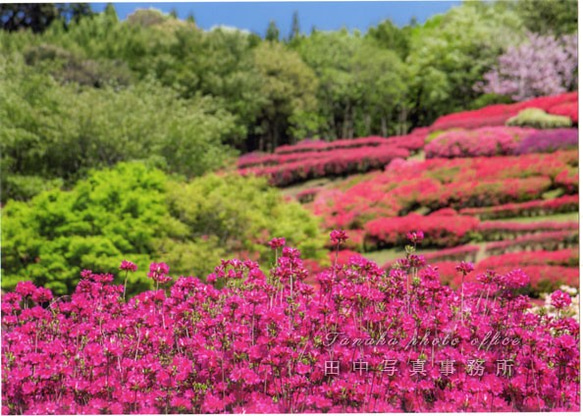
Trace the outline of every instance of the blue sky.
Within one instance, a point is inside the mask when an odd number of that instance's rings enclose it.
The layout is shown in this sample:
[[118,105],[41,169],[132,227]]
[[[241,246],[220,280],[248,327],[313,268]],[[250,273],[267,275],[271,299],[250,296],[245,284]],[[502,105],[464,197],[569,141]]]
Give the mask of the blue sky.
[[[169,13],[174,7],[180,18],[186,18],[191,11],[194,15],[198,26],[206,30],[216,25],[232,26],[264,35],[270,20],[275,20],[283,37],[289,35],[293,11],[298,11],[301,31],[308,34],[313,26],[320,30],[336,30],[345,26],[349,29],[358,29],[364,32],[370,27],[389,17],[396,25],[403,26],[414,16],[420,24],[433,15],[444,12],[462,1],[400,1],[370,2],[358,1],[356,2],[232,2],[210,3],[115,3],[115,7],[120,18],[124,19],[136,9],[153,7]],[[92,3],[94,11],[102,11],[107,3]]]

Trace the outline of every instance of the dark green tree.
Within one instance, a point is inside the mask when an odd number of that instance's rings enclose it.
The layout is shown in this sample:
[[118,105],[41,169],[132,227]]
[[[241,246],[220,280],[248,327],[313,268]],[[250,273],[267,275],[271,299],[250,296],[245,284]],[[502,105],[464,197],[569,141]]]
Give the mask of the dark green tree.
[[290,33],[289,38],[288,40],[291,41],[297,38],[300,34],[299,14],[295,10],[292,19],[292,24]]
[[409,47],[409,38],[405,32],[392,23],[391,19],[387,19],[375,27],[371,27],[367,33],[366,37],[372,38],[383,48],[389,49],[394,51],[403,59],[408,55]]
[[268,41],[275,41],[275,42],[279,41],[280,33],[275,21],[271,20],[267,29],[265,39]]

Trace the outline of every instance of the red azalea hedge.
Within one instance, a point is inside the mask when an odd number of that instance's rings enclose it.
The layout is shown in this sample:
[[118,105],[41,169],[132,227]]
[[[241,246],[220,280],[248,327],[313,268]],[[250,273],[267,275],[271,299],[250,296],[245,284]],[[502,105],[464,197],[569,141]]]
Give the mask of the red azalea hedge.
[[486,254],[490,256],[503,254],[515,251],[538,250],[542,250],[553,251],[577,245],[579,236],[578,231],[558,231],[546,232],[519,237],[513,240],[509,240],[489,243],[486,246]]
[[482,219],[494,219],[531,216],[546,215],[573,212],[577,212],[579,208],[579,195],[569,195],[549,200],[539,200],[522,203],[510,203],[497,206],[474,208],[464,208],[459,212],[462,214],[478,216]]
[[502,267],[507,267],[511,266],[516,267],[523,266],[544,265],[548,265],[572,267],[577,267],[579,263],[579,254],[578,249],[562,249],[564,250],[550,251],[541,250],[510,253],[506,253],[501,255],[493,256],[486,258],[477,264],[481,268],[494,270]]
[[578,100],[578,92],[572,92],[553,96],[537,98],[513,104],[501,104],[488,106],[478,110],[460,112],[439,117],[430,127],[430,131],[445,130],[456,128],[463,128],[470,129],[488,126],[502,126],[510,118],[516,115],[522,110],[528,108],[538,108],[547,111],[554,107],[568,103],[576,103]]
[[572,118],[573,122],[578,124],[578,100],[569,102],[558,104],[548,109],[547,111],[549,114],[566,116]]
[[447,158],[509,155],[514,154],[522,139],[523,139],[534,133],[537,130],[526,128],[498,126],[494,127],[487,127],[470,130],[455,130],[444,132],[425,146],[425,153],[427,158]]
[[487,241],[505,240],[522,235],[548,231],[578,230],[579,226],[578,222],[562,222],[546,221],[526,223],[505,221],[486,221],[479,224],[476,231],[480,234],[483,239]]
[[425,235],[424,242],[424,246],[449,247],[462,244],[468,240],[468,233],[473,230],[478,226],[479,220],[466,216],[453,217],[449,216],[444,217],[438,216],[423,216],[416,214],[410,214],[404,217],[384,218],[378,218],[367,223],[364,228],[365,232],[365,248],[377,248],[400,246],[404,245],[406,241],[405,237],[407,233],[413,230],[423,230]]
[[[568,285],[574,287],[579,287],[579,269],[574,267],[569,267],[545,265],[528,265],[518,268],[529,277],[530,295],[537,296],[542,293],[549,293],[558,289],[562,285]],[[460,264],[456,262],[439,262],[432,265],[437,267],[440,275],[441,282],[455,288],[461,286],[461,278],[460,274],[456,269]],[[475,282],[479,276],[488,271],[489,267],[483,267],[480,262],[473,271],[465,278],[464,282]],[[502,266],[496,270],[495,268],[496,273],[508,273],[517,268],[514,266]]]
[[344,150],[335,150],[326,153],[326,157],[315,159],[310,159],[274,166],[244,169],[240,170],[240,174],[247,175],[254,174],[260,176],[267,176],[271,184],[277,186],[286,186],[311,179],[332,176],[341,176],[381,169],[393,159],[408,157],[410,151],[392,146],[375,147],[357,148],[348,152]]
[[578,192],[579,177],[579,173],[577,168],[569,168],[564,170],[557,175],[555,179],[555,183],[562,188],[569,194],[573,194]]
[[300,142],[294,145],[283,145],[275,149],[274,153],[280,155],[307,152],[319,152],[340,149],[363,147],[370,147],[392,145],[416,150],[423,146],[424,140],[418,141],[419,138],[424,139],[428,132],[428,128],[421,128],[419,129],[414,129],[411,133],[401,136],[382,137],[378,136],[373,136],[351,139],[343,139],[327,142],[316,140],[312,141],[308,140]]

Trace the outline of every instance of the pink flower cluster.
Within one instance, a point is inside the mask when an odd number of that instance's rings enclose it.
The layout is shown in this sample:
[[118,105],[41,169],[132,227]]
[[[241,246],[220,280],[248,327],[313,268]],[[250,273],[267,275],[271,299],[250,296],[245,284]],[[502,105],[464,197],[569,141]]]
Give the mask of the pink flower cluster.
[[521,203],[512,203],[495,206],[475,208],[465,208],[460,211],[461,214],[478,216],[483,219],[496,219],[501,218],[524,217],[538,215],[549,215],[570,212],[577,212],[579,204],[579,195],[569,195],[549,200],[538,200]]
[[555,179],[555,183],[559,186],[563,188],[568,194],[578,193],[579,175],[578,169],[565,169],[558,174]]
[[501,126],[494,127],[485,127],[472,130],[453,130],[443,133],[429,143],[425,148],[426,158],[445,158],[510,155],[515,153],[516,149],[524,138],[534,133],[535,129]]
[[557,129],[539,130],[528,136],[523,140],[521,142],[515,150],[515,154],[524,154],[538,152],[553,152],[560,149],[578,148],[578,129],[570,128],[566,128],[564,129]]
[[445,130],[456,128],[460,128],[471,129],[488,126],[503,126],[508,119],[516,115],[521,111],[527,108],[538,108],[546,111],[559,105],[563,105],[569,103],[576,103],[578,100],[578,92],[568,93],[545,97],[541,97],[513,104],[500,104],[488,106],[477,110],[467,111],[446,115],[438,118],[430,127],[430,131]]
[[[55,299],[47,306],[30,298],[40,290],[28,283],[2,296],[2,414],[199,413],[396,412],[578,411],[580,407],[579,386],[579,325],[573,318],[529,313],[530,301],[517,292],[529,279],[522,271],[485,275],[457,291],[440,284],[437,269],[424,266],[424,257],[411,254],[388,273],[359,256],[318,274],[319,291],[304,283],[308,276],[296,249],[284,247],[275,267],[266,276],[253,261],[223,260],[213,276],[224,285],[221,290],[190,277],[180,277],[167,289],[142,293],[126,302],[120,297],[124,287],[111,283],[113,277],[87,273],[70,298]],[[158,263],[151,273],[164,274],[164,267]],[[557,304],[565,301],[555,294]]]

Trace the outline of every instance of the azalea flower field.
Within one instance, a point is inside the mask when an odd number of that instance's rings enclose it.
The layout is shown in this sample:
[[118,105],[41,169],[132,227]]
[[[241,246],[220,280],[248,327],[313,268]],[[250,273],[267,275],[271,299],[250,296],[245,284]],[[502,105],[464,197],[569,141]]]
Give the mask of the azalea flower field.
[[[198,21],[201,3],[160,4],[161,10],[130,4],[0,4],[0,80],[1,346],[1,414],[200,414],[574,412],[581,411],[578,72],[577,0],[517,0],[419,3],[409,2],[398,25],[386,16],[396,16],[393,2],[376,2],[375,21],[352,27],[357,12],[338,31],[318,28],[302,2],[291,16],[290,35],[280,32],[280,18],[266,22],[266,31]],[[213,4],[221,16],[251,17],[253,8],[283,7],[270,3],[237,5]],[[373,4],[356,5],[365,14]]]
[[[68,298],[53,298],[51,292],[24,282],[3,298],[3,378],[10,381],[3,389],[3,413],[256,413],[331,412],[575,411],[579,409],[579,324],[570,313],[571,297],[559,289],[551,295],[548,307],[555,311],[553,315],[531,311],[530,299],[520,292],[529,282],[528,274],[519,270],[501,274],[491,272],[481,273],[475,283],[466,282],[457,291],[440,284],[438,268],[427,266],[423,257],[415,254],[414,246],[422,242],[423,232],[410,233],[408,253],[389,273],[357,255],[344,264],[336,262],[317,276],[319,290],[305,283],[308,276],[297,249],[285,246],[284,239],[272,240],[275,263],[267,274],[252,261],[224,260],[206,282],[190,277],[170,278],[167,264],[151,264],[149,276],[162,287],[126,300],[124,286],[113,284],[114,276],[84,271],[75,292]],[[463,261],[456,268],[463,280],[474,267]],[[330,234],[337,250],[347,237],[343,231]],[[135,273],[134,264],[125,261],[119,273]],[[223,289],[214,288],[214,282],[222,282]]]

